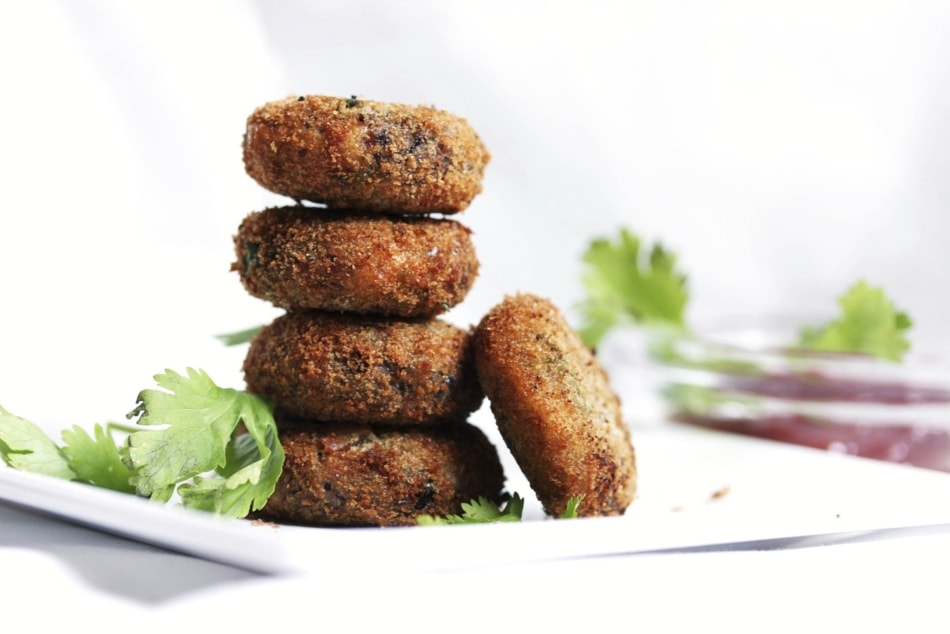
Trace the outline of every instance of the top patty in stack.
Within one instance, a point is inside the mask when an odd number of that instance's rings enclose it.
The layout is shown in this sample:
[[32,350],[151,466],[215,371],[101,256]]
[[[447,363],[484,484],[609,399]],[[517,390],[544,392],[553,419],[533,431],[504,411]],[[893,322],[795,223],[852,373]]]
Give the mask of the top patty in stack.
[[268,103],[255,110],[248,119],[243,148],[246,172],[265,188],[298,201],[310,201],[338,209],[352,209],[401,214],[455,213],[464,210],[481,190],[483,173],[491,156],[478,136],[465,120],[455,115],[426,106],[411,106],[358,99],[320,96],[299,96]]

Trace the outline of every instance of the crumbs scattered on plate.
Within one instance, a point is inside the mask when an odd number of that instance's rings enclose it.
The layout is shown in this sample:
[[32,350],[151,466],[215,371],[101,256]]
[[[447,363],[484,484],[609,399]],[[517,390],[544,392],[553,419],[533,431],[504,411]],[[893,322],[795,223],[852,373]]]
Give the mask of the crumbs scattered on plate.
[[[731,491],[731,487],[728,485],[724,485],[718,489],[714,490],[709,496],[707,501],[716,501],[725,498]],[[681,512],[687,509],[687,504],[676,504],[671,509],[672,512]]]

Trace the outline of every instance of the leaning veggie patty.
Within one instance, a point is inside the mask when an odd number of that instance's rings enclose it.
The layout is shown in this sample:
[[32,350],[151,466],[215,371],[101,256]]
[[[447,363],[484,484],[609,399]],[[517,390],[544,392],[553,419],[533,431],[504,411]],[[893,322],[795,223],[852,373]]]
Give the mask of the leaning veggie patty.
[[303,418],[325,421],[404,425],[462,421],[482,403],[483,393],[476,378],[470,332],[439,319],[402,320],[315,311],[291,311],[277,318],[253,338],[244,361],[244,374],[248,391],[272,400],[278,409]]
[[477,375],[488,398],[502,437],[549,515],[562,514],[570,497],[583,496],[577,514],[585,516],[623,514],[633,499],[636,488],[635,456],[628,429],[622,420],[619,399],[609,386],[607,376],[589,349],[569,326],[557,308],[550,301],[531,295],[523,294],[506,298],[486,315],[475,330],[474,340]]
[[307,200],[339,209],[355,209],[402,214],[423,213],[454,213],[465,209],[481,190],[483,173],[491,156],[472,127],[461,117],[427,106],[412,106],[359,99],[321,96],[299,96],[268,103],[255,110],[248,118],[242,147],[246,172],[264,188],[299,201]]
[[458,513],[462,503],[481,497],[498,502],[504,485],[504,475],[496,449],[479,428],[465,422],[436,427],[393,428],[341,423],[320,423],[280,420],[280,440],[286,456],[283,470],[274,493],[258,516],[263,519],[300,524],[331,526],[382,526],[413,525],[420,514],[443,515]]
[[429,217],[391,217],[355,212],[337,212],[300,206],[270,208],[251,214],[244,219],[234,239],[237,261],[232,265],[249,294],[287,309],[306,308],[407,317],[434,316],[461,302],[471,288],[478,273],[478,262],[468,229],[456,221]]

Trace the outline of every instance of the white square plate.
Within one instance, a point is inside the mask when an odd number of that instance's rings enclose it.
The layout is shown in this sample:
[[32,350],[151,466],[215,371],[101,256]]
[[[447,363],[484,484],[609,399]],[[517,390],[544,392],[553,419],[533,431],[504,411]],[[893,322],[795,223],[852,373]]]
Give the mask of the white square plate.
[[793,538],[833,539],[835,535],[950,523],[950,474],[868,460],[689,427],[660,426],[635,432],[639,477],[639,495],[624,517],[571,520],[545,519],[520,473],[508,463],[509,487],[526,497],[525,520],[519,523],[398,528],[331,529],[273,525],[247,521],[230,521],[76,483],[0,468],[0,498],[104,531],[200,557],[264,573],[340,570],[353,567],[353,554],[410,572],[462,569],[493,564],[708,547]]

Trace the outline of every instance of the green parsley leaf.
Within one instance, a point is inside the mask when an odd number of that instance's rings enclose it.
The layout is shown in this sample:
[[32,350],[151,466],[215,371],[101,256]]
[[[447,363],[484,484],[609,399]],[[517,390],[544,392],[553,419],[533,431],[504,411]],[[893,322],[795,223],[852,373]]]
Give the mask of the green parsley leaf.
[[78,426],[62,431],[62,437],[65,443],[62,451],[68,460],[70,468],[75,472],[77,480],[100,487],[126,493],[135,493],[135,489],[130,482],[132,472],[122,458],[126,448],[118,445],[109,430],[96,423],[91,436],[86,430]]
[[9,466],[17,469],[70,480],[76,479],[76,473],[70,468],[67,456],[36,424],[14,415],[0,406],[0,458]]
[[676,256],[658,243],[648,249],[643,247],[639,238],[624,227],[617,240],[597,239],[592,242],[582,258],[586,266],[582,280],[588,296],[580,306],[583,324],[579,330],[580,337],[591,347],[595,347],[610,329],[626,323],[646,324],[685,329],[685,311],[688,300],[685,275],[676,269]]
[[910,317],[904,312],[897,310],[881,288],[871,286],[860,280],[837,300],[842,311],[840,317],[821,327],[805,327],[800,333],[800,346],[814,350],[862,353],[892,361],[899,362],[911,346],[905,334],[912,324]]
[[[262,508],[273,491],[283,466],[284,454],[279,442],[271,404],[252,394],[218,387],[204,371],[188,370],[187,377],[169,370],[154,378],[163,390],[144,390],[139,394],[137,407],[128,414],[129,418],[138,417],[137,424],[162,428],[136,431],[129,436],[128,459],[135,471],[131,481],[140,495],[166,502],[177,491],[181,497],[183,505],[234,517],[243,517],[253,510]],[[242,423],[249,439],[234,434]]]
[[462,504],[462,514],[450,515],[443,517],[438,517],[430,515],[422,515],[417,518],[418,525],[442,525],[476,523],[521,521],[523,512],[524,500],[515,492],[508,500],[502,509],[496,503],[483,497]]

